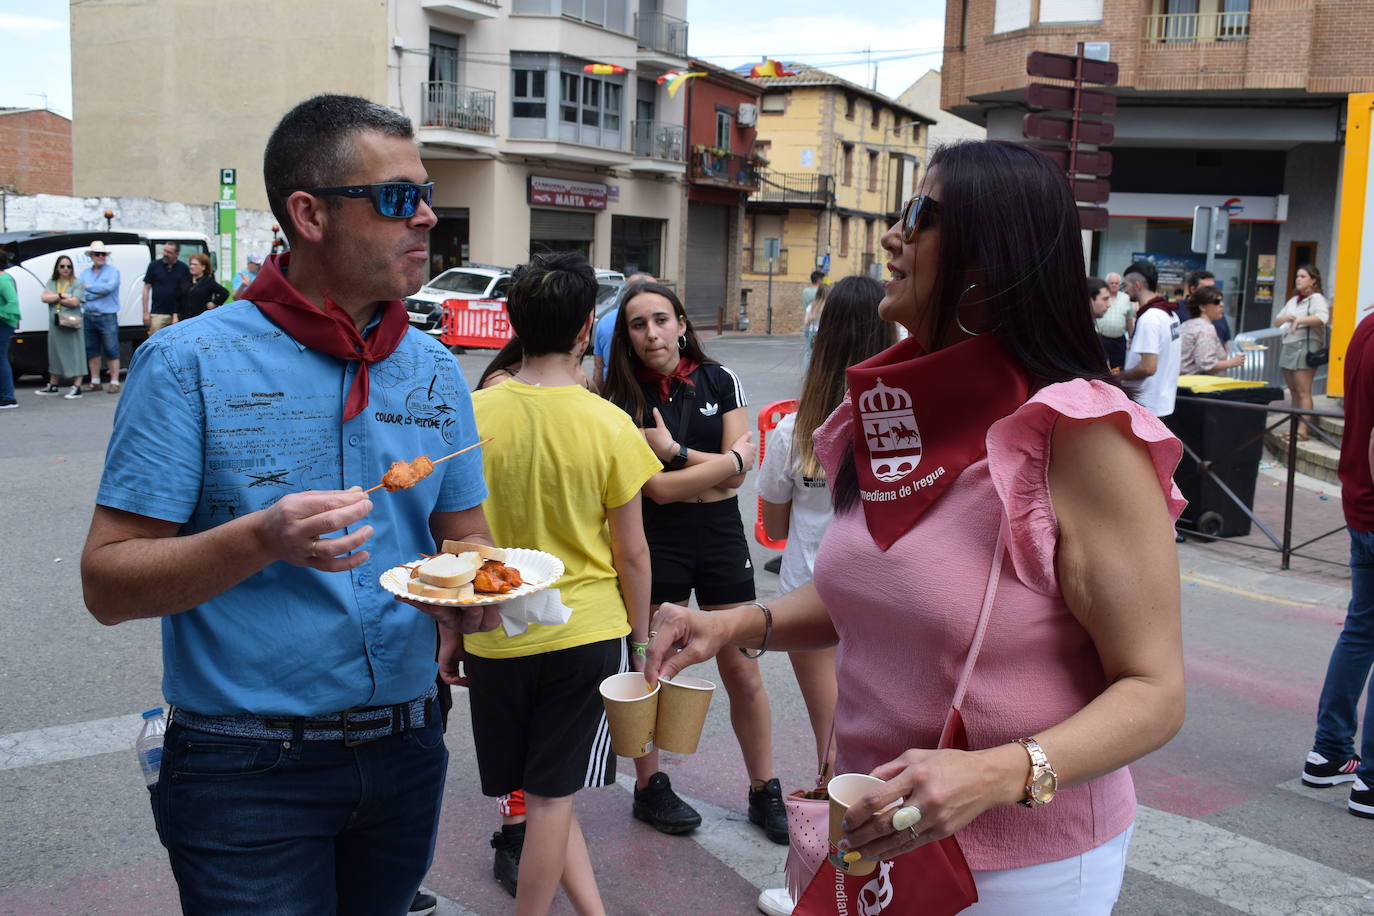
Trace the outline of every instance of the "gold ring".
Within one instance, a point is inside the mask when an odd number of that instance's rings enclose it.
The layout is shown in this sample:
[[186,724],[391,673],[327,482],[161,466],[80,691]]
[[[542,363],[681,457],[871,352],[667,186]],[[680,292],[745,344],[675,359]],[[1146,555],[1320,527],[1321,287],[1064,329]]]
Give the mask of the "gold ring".
[[892,825],[895,831],[911,829],[921,821],[922,814],[919,808],[913,805],[908,805],[897,810],[892,817]]
[[312,538],[308,555],[310,559],[314,559],[318,558],[316,552],[318,539]]
[[647,639],[651,640],[657,636],[657,632],[653,630],[650,630],[647,635]]

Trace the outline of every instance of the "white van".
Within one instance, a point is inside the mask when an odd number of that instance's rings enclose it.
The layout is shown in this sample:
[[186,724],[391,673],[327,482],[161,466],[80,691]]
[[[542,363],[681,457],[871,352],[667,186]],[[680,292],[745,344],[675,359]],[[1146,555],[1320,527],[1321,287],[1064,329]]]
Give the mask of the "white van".
[[127,368],[133,349],[148,335],[142,319],[143,278],[152,259],[161,256],[161,245],[168,240],[181,244],[180,258],[184,260],[197,251],[209,253],[209,239],[204,234],[167,231],[132,232],[78,231],[29,231],[0,233],[0,246],[9,256],[10,265],[6,271],[15,281],[22,317],[12,340],[10,359],[16,377],[23,374],[46,374],[49,307],[39,298],[44,286],[51,278],[57,258],[63,255],[71,257],[78,275],[92,264],[85,252],[93,241],[102,240],[110,253],[107,263],[118,269],[121,281],[120,292],[119,332],[123,365]]

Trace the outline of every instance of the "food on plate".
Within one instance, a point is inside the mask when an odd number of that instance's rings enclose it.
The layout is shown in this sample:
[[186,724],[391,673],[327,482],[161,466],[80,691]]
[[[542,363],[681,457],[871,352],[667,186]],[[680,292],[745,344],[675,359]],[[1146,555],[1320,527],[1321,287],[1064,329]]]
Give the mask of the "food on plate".
[[474,552],[458,554],[443,553],[422,562],[414,572],[419,580],[429,585],[441,588],[455,588],[472,582],[482,563],[478,555]]
[[495,560],[487,560],[476,573],[473,584],[476,591],[489,594],[504,594],[524,585],[523,580],[518,570]]
[[452,588],[446,588],[432,585],[417,578],[412,578],[407,583],[407,588],[410,593],[418,597],[429,598],[448,599],[462,601],[470,601],[475,599],[475,589],[471,582]]
[[440,550],[444,553],[459,554],[469,552],[477,553],[483,560],[493,560],[505,563],[507,559],[506,549],[481,544],[451,540],[443,540]]
[[434,468],[434,464],[426,454],[417,457],[410,462],[400,461],[393,462],[387,472],[383,475],[382,486],[390,492],[411,487],[431,473]]

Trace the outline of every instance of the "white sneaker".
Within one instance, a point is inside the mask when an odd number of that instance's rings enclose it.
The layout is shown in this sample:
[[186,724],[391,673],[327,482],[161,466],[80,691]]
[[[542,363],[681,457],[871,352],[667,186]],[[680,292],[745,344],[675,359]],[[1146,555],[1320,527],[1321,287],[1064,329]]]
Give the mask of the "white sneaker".
[[757,901],[757,906],[759,910],[768,916],[791,916],[794,906],[790,894],[786,888],[769,888],[760,892]]
[[82,393],[79,385],[73,385],[67,393],[63,395],[63,399],[77,399],[82,397]]

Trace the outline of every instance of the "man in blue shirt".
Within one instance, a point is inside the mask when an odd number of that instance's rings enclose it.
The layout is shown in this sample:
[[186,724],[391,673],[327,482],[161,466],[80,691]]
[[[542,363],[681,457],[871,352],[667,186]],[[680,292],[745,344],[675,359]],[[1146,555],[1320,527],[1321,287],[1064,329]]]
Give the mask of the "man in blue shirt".
[[598,390],[603,386],[608,368],[610,349],[616,319],[623,304],[626,292],[636,285],[642,283],[656,282],[654,277],[646,273],[636,273],[627,278],[618,296],[616,305],[597,320],[593,333],[594,383]]
[[497,626],[499,611],[399,603],[378,582],[386,570],[431,552],[442,538],[491,543],[481,506],[486,494],[479,449],[439,464],[413,487],[372,500],[365,493],[396,460],[449,454],[478,440],[466,385],[453,356],[425,334],[410,329],[400,298],[420,288],[427,263],[426,235],[436,221],[409,119],[361,98],[319,95],[286,114],[269,139],[263,168],[269,203],[292,243],[292,254],[271,257],[258,276],[254,296],[160,331],[138,349],[116,419],[81,569],[87,607],[103,623],[162,617],[165,696],[173,708],[158,781],[150,791],[155,820],[187,913],[403,913],[411,902],[432,858],[447,761],[435,695],[436,622],[466,632]]
[[86,390],[98,390],[102,355],[109,368],[109,383],[105,390],[114,393],[120,390],[120,358],[118,332],[119,290],[121,279],[118,269],[109,263],[109,253],[103,241],[96,239],[86,253],[91,260],[91,266],[81,272],[80,280],[85,290],[86,300],[83,304],[83,322],[90,377]]

